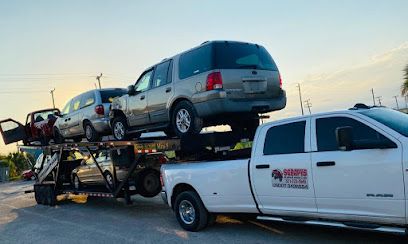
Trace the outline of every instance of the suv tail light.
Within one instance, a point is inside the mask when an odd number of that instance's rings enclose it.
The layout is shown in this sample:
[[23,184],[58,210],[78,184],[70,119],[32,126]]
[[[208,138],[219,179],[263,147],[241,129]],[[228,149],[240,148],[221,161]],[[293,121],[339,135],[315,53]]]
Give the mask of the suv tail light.
[[95,107],[95,110],[96,114],[100,115],[104,115],[104,106],[103,105],[99,105]]
[[221,74],[220,72],[212,72],[214,73],[210,73],[207,77],[206,85],[206,89],[207,91],[217,89],[221,89],[223,88],[223,84]]
[[282,87],[282,79],[280,73],[279,74],[279,83],[281,89]]

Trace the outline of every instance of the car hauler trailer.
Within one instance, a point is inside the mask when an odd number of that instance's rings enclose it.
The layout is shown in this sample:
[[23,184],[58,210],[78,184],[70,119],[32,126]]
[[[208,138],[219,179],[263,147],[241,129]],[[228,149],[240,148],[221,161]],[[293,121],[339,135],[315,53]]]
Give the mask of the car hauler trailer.
[[[36,182],[34,186],[35,199],[38,204],[54,206],[57,203],[56,196],[67,193],[85,195],[96,197],[124,198],[127,204],[131,204],[131,195],[137,194],[138,190],[132,181],[132,175],[139,165],[143,164],[148,154],[160,152],[171,152],[175,157],[174,159],[175,163],[189,161],[218,160],[246,157],[250,154],[250,148],[242,148],[238,150],[234,150],[234,146],[242,140],[236,137],[230,132],[217,132],[197,135],[180,139],[156,138],[141,139],[132,141],[117,141],[66,143],[47,146],[20,146],[19,150],[27,152],[34,149],[41,150],[43,154],[40,170],[36,172]],[[82,159],[76,159],[72,157],[75,151],[88,154],[90,158],[95,165],[104,180],[105,185],[95,186],[88,186],[81,189],[76,189],[73,184],[72,171],[81,164]],[[113,185],[109,182],[94,154],[103,150],[108,151],[113,165]],[[116,167],[124,167],[128,170],[126,176],[119,181],[116,174]]]

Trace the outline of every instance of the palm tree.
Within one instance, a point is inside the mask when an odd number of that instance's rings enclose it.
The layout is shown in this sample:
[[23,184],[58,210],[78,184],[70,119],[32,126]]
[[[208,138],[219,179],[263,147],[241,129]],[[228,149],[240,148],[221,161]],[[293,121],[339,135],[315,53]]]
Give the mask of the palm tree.
[[403,73],[404,71],[404,79],[403,83],[401,87],[401,92],[403,96],[404,96],[408,95],[408,65],[404,68]]

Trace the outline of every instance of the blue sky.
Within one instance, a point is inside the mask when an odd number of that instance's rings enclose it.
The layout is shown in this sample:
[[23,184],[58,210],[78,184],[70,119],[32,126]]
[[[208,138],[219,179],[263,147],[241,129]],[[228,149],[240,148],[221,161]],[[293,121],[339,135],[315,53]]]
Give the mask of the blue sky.
[[[0,1],[0,105],[0,118],[13,117],[23,121],[27,112],[51,106],[49,90],[55,87],[56,105],[62,107],[66,100],[84,90],[93,89],[97,73],[104,72],[103,85],[111,87],[126,87],[138,76],[143,69],[167,57],[197,45],[207,40],[222,39],[248,41],[262,44],[270,51],[281,71],[285,88],[288,92],[288,107],[282,111],[271,115],[272,119],[295,115],[300,112],[295,83],[300,82],[304,88],[304,97],[312,99],[313,111],[344,108],[354,101],[371,102],[369,90],[372,86],[383,99],[385,105],[394,106],[392,96],[398,94],[404,64],[408,63],[408,13],[408,1],[202,1],[17,1]],[[13,150],[15,146],[5,148],[0,141],[0,153]]]

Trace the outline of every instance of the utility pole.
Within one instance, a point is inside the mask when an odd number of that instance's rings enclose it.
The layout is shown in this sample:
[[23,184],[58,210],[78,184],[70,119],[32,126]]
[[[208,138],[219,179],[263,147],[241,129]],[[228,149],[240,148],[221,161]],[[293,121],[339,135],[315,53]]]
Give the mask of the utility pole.
[[55,105],[54,94],[55,88],[54,88],[50,91],[52,99],[53,107],[55,110]]
[[382,107],[381,99],[382,101],[382,96],[377,96],[379,97],[376,97],[378,101],[380,107],[381,105]]
[[297,84],[299,95],[300,106],[301,108],[302,116],[304,115],[304,111],[303,107],[302,98],[301,92],[300,83]]
[[99,89],[101,89],[101,85],[100,78],[101,78],[103,74],[101,72],[100,75],[96,76],[97,81],[98,79]]
[[397,108],[396,106],[397,110],[399,110],[398,97],[399,96],[392,96],[395,98],[396,104]]
[[311,109],[312,105],[310,101],[310,99],[308,99],[304,101],[305,105],[308,109],[309,110],[309,114],[311,114]]
[[373,105],[376,106],[375,97],[374,93],[374,89],[372,88],[371,90],[373,102]]

